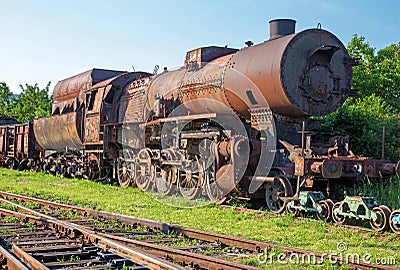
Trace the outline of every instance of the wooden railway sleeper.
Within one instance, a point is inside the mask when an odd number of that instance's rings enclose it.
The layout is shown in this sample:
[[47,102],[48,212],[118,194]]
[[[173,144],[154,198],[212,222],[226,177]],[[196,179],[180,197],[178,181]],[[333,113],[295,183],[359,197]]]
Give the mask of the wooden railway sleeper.
[[54,229],[58,229],[58,231],[65,232],[70,235],[72,231],[74,236],[83,235],[82,239],[88,243],[92,243],[103,249],[113,252],[124,258],[128,259],[140,265],[141,265],[156,269],[182,269],[181,267],[162,259],[157,258],[142,251],[137,250],[131,247],[125,246],[119,243],[109,239],[85,228],[81,227],[77,225],[59,220],[22,206],[0,198],[1,202],[15,206],[20,210],[35,215],[35,216],[20,213],[3,209],[0,209],[0,213],[4,215],[15,216],[19,217],[21,220],[28,221],[35,224],[46,224],[47,227]]

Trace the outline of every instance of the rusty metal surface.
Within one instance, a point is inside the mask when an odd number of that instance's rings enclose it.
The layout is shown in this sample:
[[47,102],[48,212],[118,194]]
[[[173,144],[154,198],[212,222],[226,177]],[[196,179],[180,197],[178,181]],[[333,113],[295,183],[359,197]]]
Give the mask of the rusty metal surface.
[[[88,102],[90,100],[90,96],[95,94],[95,97],[92,104],[87,104],[86,110],[86,114],[98,113],[98,120],[99,124],[118,123],[118,116],[121,112],[122,115],[129,114],[130,110],[126,111],[126,102],[131,99],[129,95],[128,86],[139,85],[148,81],[148,77],[152,75],[152,74],[144,72],[133,72],[122,74],[96,84],[86,93]],[[125,108],[125,110],[119,108],[121,107]]]
[[[223,80],[224,72],[231,55],[226,55],[207,63],[202,63],[198,64],[202,68],[194,68],[187,66],[174,71],[170,71],[159,75],[152,81],[148,91],[148,106],[152,108],[157,104],[157,98],[162,97],[167,100],[173,100],[178,99],[185,107],[185,102],[192,101],[199,99],[211,99],[220,102],[230,108],[234,109],[238,107],[245,107],[238,101],[234,101],[235,103],[231,105],[227,97],[226,89],[223,86]],[[190,102],[190,110],[194,113],[207,113],[211,112],[218,113],[226,113],[226,108],[217,103],[203,102],[196,103]]]
[[0,155],[6,155],[7,150],[8,152],[7,141],[7,134],[8,128],[5,126],[0,126]]
[[[288,116],[301,117],[309,115],[324,115],[334,111],[343,104],[350,91],[352,72],[349,55],[341,42],[332,34],[324,30],[316,29],[312,29],[270,40],[263,43],[245,48],[232,54],[221,57],[194,67],[188,65],[175,71],[165,72],[154,79],[149,88],[149,105],[154,106],[157,97],[169,98],[170,97],[179,98],[181,102],[202,98],[209,98],[219,101],[233,109],[245,117],[249,116],[248,111],[250,109],[268,105],[276,113]],[[197,52],[193,61],[199,58]],[[206,113],[203,109],[197,113]]]
[[34,136],[33,129],[33,123],[27,123],[25,124],[20,124],[15,126],[15,133],[14,146],[16,155],[22,158],[26,158],[24,157],[30,158],[34,154],[33,151],[37,151],[39,150],[37,146],[36,140]]
[[82,149],[83,147],[81,136],[80,137],[82,126],[81,119],[77,112],[73,112],[65,114],[59,115],[54,115],[50,117],[34,119],[33,126],[35,137],[38,143],[43,149],[48,150],[56,150],[61,151],[66,149],[67,147],[71,149]]
[[4,192],[0,191],[0,195],[5,198],[12,198],[24,201],[30,202],[34,202],[38,203],[42,205],[54,207],[65,208],[75,211],[84,215],[90,215],[96,218],[110,220],[117,219],[130,224],[139,224],[151,228],[155,230],[161,231],[164,233],[169,233],[169,225],[165,223],[161,222],[154,221],[141,218],[137,218],[130,216],[103,211],[89,209],[76,206],[68,205],[60,203],[53,202],[40,199],[27,197],[22,195],[14,194],[8,192]]
[[[234,90],[232,92],[244,100],[249,100],[245,94],[246,90],[236,78],[238,72],[249,78],[262,93],[273,111],[283,115],[294,116],[323,115],[333,111],[343,104],[350,90],[351,82],[351,66],[345,63],[350,59],[344,46],[334,35],[324,30],[311,29],[265,42],[261,44],[243,49],[235,54],[230,61],[232,64],[225,74],[225,87]],[[309,58],[309,53],[323,45],[340,48],[332,56],[315,60]],[[316,66],[319,60],[320,68]],[[230,73],[236,75],[231,77]]]
[[89,90],[92,86],[99,82],[116,76],[126,72],[120,71],[97,69],[93,69],[88,71],[87,71],[69,78],[59,81],[56,85],[53,91],[53,102],[52,113],[62,113],[66,107],[72,107],[67,109],[71,111],[76,110],[78,105],[84,103],[84,95],[85,91]]
[[[145,73],[141,78],[135,80],[125,87],[123,89],[115,100],[113,104],[117,109],[113,112],[112,117],[116,123],[121,123],[142,122],[147,120],[147,116],[149,111],[149,107],[147,102],[150,95],[147,91],[152,78],[149,73],[146,77]],[[164,87],[161,84],[160,87]]]
[[345,177],[356,177],[362,178],[366,176],[374,178],[377,177],[381,177],[385,175],[396,175],[396,163],[382,160],[377,160],[365,157],[355,156],[351,157],[345,156],[322,156],[314,158],[308,159],[299,157],[294,159],[295,167],[295,176],[304,176],[308,174],[312,175],[313,174],[322,175],[323,178],[328,179],[337,179]]
[[184,63],[187,69],[196,69],[201,67],[211,61],[217,58],[234,53],[239,50],[225,47],[212,46],[208,46],[210,47],[203,47],[192,50],[187,52],[186,54],[186,58]]
[[4,270],[4,267],[8,267],[5,269],[13,269],[24,270],[28,270],[31,268],[29,268],[22,263],[16,258],[8,251],[4,248],[1,245],[0,247],[0,265]]
[[12,246],[12,250],[15,255],[28,265],[30,269],[45,270],[49,270],[49,268],[45,266],[34,258],[29,254],[19,247],[17,245],[13,244]]

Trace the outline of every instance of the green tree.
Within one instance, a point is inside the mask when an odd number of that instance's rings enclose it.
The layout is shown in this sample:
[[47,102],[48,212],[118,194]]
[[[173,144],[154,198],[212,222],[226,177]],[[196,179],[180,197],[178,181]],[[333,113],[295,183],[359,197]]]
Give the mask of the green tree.
[[354,153],[377,158],[381,158],[381,152],[382,130],[385,125],[385,158],[395,161],[400,159],[400,124],[396,114],[390,110],[390,105],[381,97],[372,94],[363,98],[349,98],[340,109],[326,117],[320,127],[321,130],[326,131],[349,135],[351,142],[351,148]]
[[357,89],[360,98],[374,94],[383,98],[390,105],[389,109],[398,112],[400,111],[400,43],[390,45],[387,47],[375,53],[375,48],[371,47],[369,43],[365,41],[365,37],[354,35],[347,48],[351,57],[355,58],[359,58],[360,65],[353,68],[353,88]]
[[12,102],[13,98],[13,94],[8,87],[5,82],[0,82],[0,114],[10,114],[10,106]]
[[25,88],[21,85],[22,92],[15,100],[12,105],[11,115],[21,122],[29,122],[38,117],[48,116],[51,114],[52,100],[48,93],[49,93],[50,81],[47,86],[43,89],[39,89],[38,84],[32,85],[25,84]]

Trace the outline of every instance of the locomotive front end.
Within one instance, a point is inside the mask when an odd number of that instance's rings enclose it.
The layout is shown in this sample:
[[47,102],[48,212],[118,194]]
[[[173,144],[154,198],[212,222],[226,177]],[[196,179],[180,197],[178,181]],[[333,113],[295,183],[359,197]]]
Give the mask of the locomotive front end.
[[[270,24],[270,39],[263,43],[240,50],[231,58],[229,68],[247,77],[261,91],[269,106],[274,112],[282,115],[298,117],[326,115],[336,110],[344,103],[350,92],[352,80],[352,60],[349,56],[345,47],[337,37],[328,31],[319,29],[310,29],[294,34],[294,20],[272,20]],[[255,95],[250,90],[237,87],[238,83],[233,75],[230,79],[228,70],[225,80],[227,87],[232,89],[229,94],[232,101],[237,96],[251,104],[257,104],[257,100],[250,100],[248,95]],[[245,106],[239,111],[246,111]]]

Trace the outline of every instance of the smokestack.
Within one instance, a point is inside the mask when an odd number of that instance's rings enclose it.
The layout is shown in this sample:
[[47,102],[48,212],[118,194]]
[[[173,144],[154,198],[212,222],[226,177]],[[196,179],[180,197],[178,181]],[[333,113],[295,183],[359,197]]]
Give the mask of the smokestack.
[[278,38],[295,33],[295,27],[296,21],[291,19],[277,19],[269,21],[270,29],[270,40]]

